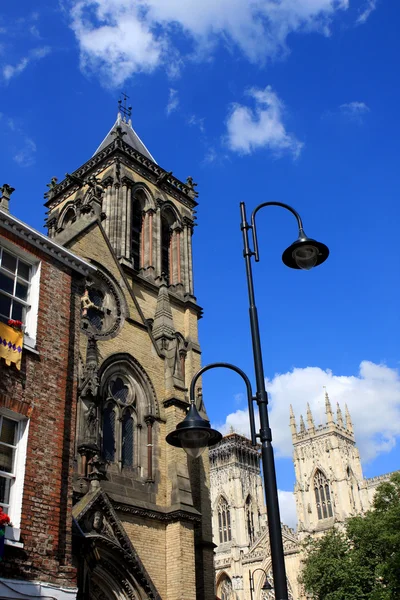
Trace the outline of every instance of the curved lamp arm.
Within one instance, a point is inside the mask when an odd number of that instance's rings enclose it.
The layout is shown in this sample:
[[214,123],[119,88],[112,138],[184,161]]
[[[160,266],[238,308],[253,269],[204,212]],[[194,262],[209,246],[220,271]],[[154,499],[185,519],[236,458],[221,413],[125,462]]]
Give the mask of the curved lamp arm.
[[214,368],[226,368],[234,371],[242,377],[246,385],[247,392],[248,404],[250,422],[251,440],[254,447],[256,444],[256,436],[253,403],[254,399],[250,381],[246,374],[238,367],[229,363],[218,362],[216,363],[212,363],[201,368],[193,377],[190,386],[190,402],[195,404],[195,386],[200,376],[207,371]]
[[302,219],[297,211],[289,205],[279,202],[271,201],[262,203],[256,207],[253,211],[251,215],[251,226],[253,242],[254,250],[255,261],[259,263],[259,254],[257,236],[256,228],[255,217],[258,211],[262,208],[268,206],[278,206],[283,208],[287,210],[292,213],[295,217],[297,221],[299,230],[299,239],[304,233]]

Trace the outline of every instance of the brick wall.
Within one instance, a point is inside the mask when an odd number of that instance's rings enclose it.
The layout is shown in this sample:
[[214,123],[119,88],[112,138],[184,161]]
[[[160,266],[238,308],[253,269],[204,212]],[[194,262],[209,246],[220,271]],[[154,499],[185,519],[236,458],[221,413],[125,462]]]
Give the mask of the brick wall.
[[72,565],[71,548],[72,466],[76,411],[76,372],[80,317],[80,282],[73,277],[67,268],[55,262],[45,254],[22,242],[11,234],[0,229],[0,234],[25,250],[41,261],[40,291],[37,336],[37,354],[24,349],[20,372],[12,364],[9,368],[2,359],[0,363],[0,407],[4,407],[30,418],[21,521],[21,535],[22,549],[7,546],[0,570],[2,576],[45,581],[68,587],[76,586],[76,572]]

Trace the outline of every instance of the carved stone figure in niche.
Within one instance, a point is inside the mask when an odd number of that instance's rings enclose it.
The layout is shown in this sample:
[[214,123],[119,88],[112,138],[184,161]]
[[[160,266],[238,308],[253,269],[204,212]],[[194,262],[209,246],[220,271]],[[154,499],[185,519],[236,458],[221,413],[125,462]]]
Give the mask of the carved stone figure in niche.
[[96,511],[93,516],[92,528],[95,532],[100,533],[102,532],[104,526],[103,515],[100,511]]
[[97,425],[98,421],[97,416],[97,408],[94,402],[91,402],[88,407],[88,409],[86,412],[85,417],[84,436],[85,440],[95,440],[97,437]]

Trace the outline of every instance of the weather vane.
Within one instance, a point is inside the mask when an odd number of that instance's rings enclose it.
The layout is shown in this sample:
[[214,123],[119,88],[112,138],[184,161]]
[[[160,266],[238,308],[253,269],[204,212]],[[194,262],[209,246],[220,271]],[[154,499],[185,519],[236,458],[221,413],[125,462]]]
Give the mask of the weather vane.
[[121,114],[124,118],[125,120],[130,119],[132,111],[132,106],[127,106],[127,100],[129,97],[126,93],[122,92],[123,100],[121,99],[118,100],[118,109]]

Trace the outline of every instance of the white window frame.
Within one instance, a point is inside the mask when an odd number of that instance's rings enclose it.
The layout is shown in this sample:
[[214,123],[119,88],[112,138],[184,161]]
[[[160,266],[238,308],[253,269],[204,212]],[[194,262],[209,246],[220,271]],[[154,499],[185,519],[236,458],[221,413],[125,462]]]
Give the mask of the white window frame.
[[21,521],[22,503],[24,483],[29,423],[29,420],[24,416],[4,408],[0,408],[0,415],[13,420],[18,423],[16,438],[16,446],[14,460],[14,473],[12,477],[7,473],[0,472],[1,475],[12,478],[12,482],[10,488],[10,495],[9,502],[10,508],[8,513],[13,527],[19,529]]
[[40,275],[41,269],[41,265],[40,261],[35,259],[32,255],[2,237],[0,240],[0,246],[10,253],[21,259],[30,265],[31,269],[31,274],[29,292],[27,301],[29,305],[26,315],[24,326],[24,346],[35,350],[36,345],[37,327],[39,301]]

